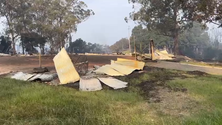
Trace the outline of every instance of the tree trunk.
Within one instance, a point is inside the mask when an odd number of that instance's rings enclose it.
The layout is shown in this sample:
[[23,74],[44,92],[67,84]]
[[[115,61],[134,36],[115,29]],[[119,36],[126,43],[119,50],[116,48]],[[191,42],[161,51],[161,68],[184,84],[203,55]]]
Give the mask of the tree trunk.
[[42,53],[44,56],[45,52],[45,49],[43,45],[42,49]]
[[24,49],[24,43],[25,42],[21,41],[22,47],[22,54],[24,55],[25,54]]
[[15,41],[13,39],[13,55],[16,54]]
[[140,43],[140,52],[143,53],[142,50],[143,52],[142,47],[142,43]]
[[178,33],[179,32],[175,33],[174,40],[174,53],[175,55],[179,55],[180,54],[179,51],[179,37]]

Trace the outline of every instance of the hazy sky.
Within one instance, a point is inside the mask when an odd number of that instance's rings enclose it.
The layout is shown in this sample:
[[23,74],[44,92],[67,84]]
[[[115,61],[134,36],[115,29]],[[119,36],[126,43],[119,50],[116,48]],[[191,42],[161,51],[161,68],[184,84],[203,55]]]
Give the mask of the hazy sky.
[[128,25],[123,18],[127,17],[132,10],[132,5],[128,3],[128,0],[81,0],[84,1],[88,6],[88,8],[92,9],[95,13],[95,15],[91,17],[86,21],[82,23],[78,26],[78,30],[76,34],[72,35],[74,40],[80,38],[81,38],[87,42],[97,43],[110,45],[114,43],[122,38],[124,38],[128,37],[128,29],[130,25],[131,29],[134,27],[135,23],[131,21]]
[[[111,45],[122,38],[128,37],[128,29],[130,25],[131,29],[135,26],[135,22],[130,22],[128,25],[123,18],[127,17],[132,10],[132,5],[128,3],[128,0],[81,0],[84,1],[88,6],[88,8],[92,9],[95,13],[95,15],[90,17],[89,19],[82,23],[78,26],[78,31],[74,34],[73,35],[73,40],[80,38],[81,38],[87,42],[103,44]],[[1,22],[0,25],[0,32],[2,32],[3,26]],[[0,21],[2,21],[1,18]]]

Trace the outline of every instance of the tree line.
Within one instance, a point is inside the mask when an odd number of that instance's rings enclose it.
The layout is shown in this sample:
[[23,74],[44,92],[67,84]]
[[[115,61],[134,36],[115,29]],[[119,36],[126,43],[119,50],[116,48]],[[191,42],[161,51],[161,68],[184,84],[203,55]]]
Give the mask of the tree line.
[[[209,37],[208,32],[208,28],[203,28],[201,24],[197,22],[194,22],[192,28],[190,28],[179,34],[179,42],[180,40],[179,48],[180,54],[198,60],[206,61],[210,61],[215,60],[222,61],[222,43],[219,42],[220,37],[219,35],[213,39]],[[133,53],[135,51],[144,54],[145,53],[149,53],[150,50],[149,45],[151,39],[153,39],[155,44],[155,49],[166,49],[169,53],[173,53],[174,51],[174,39],[171,37],[166,36],[158,34],[154,31],[151,31],[141,25],[140,25],[133,27],[132,33],[132,37],[130,38],[131,44],[131,49]],[[120,53],[125,51],[129,49],[129,41],[127,38],[123,38],[118,41],[110,47],[112,51],[116,53]]]
[[95,13],[92,10],[88,9],[86,4],[84,2],[77,0],[0,0],[0,16],[5,18],[6,29],[5,30],[6,34],[10,39],[12,46],[13,52],[16,53],[15,47],[15,43],[17,39],[21,39],[23,49],[26,48],[32,49],[37,46],[43,51],[45,44],[48,43],[51,51],[55,51],[61,48],[66,46],[65,45],[68,40],[71,33],[77,31],[77,25],[85,20],[89,17]]
[[102,45],[95,43],[94,44],[89,42],[88,43],[80,38],[78,39],[73,42],[70,41],[69,46],[67,49],[68,52],[71,53],[94,53],[101,54],[110,53],[109,46],[105,45]]

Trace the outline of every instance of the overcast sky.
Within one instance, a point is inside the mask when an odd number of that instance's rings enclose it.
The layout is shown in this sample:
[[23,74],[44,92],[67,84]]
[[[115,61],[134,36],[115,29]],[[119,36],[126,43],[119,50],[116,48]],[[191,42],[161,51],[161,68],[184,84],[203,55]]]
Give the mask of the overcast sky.
[[[124,20],[124,18],[127,17],[132,10],[132,5],[128,3],[128,0],[81,0],[84,1],[88,6],[88,8],[92,9],[95,13],[95,15],[90,17],[89,19],[82,23],[78,26],[78,31],[74,34],[73,35],[73,40],[80,38],[81,38],[87,42],[111,45],[122,38],[124,38],[128,37],[128,28],[130,25],[131,29],[135,26],[135,22],[130,22],[128,25]],[[2,32],[3,27],[4,27],[1,22],[0,25],[0,32]],[[1,18],[0,21],[2,21]]]
[[128,0],[81,0],[84,1],[88,6],[88,8],[92,9],[95,13],[95,15],[91,17],[86,21],[82,23],[78,26],[78,30],[76,34],[72,35],[74,40],[80,38],[81,38],[87,42],[88,42],[111,45],[122,38],[124,38],[128,37],[128,29],[130,25],[131,29],[134,27],[135,23],[131,21],[128,25],[123,18],[127,17],[132,10],[132,5],[128,3]]

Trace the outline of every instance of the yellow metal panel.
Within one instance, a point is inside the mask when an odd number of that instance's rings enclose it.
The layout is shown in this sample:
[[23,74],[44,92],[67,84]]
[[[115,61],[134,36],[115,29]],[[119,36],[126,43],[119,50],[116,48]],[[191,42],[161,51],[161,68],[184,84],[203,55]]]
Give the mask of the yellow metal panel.
[[117,61],[114,62],[117,64],[131,67],[138,70],[143,70],[143,69],[145,65],[145,63],[143,62],[141,62],[133,60],[119,58],[118,57]]
[[112,68],[111,65],[107,65],[103,66],[96,70],[95,73],[100,74],[106,74],[110,76],[123,76],[125,75],[121,73]]
[[129,75],[130,74],[134,71],[136,70],[136,68],[128,66],[117,64],[116,65],[115,61],[111,60],[111,66],[109,67],[111,67],[115,70],[125,75]]
[[55,66],[56,70],[61,84],[66,84],[76,82],[80,80],[80,77],[75,68],[68,54],[64,48],[53,58],[55,59],[53,59]]

